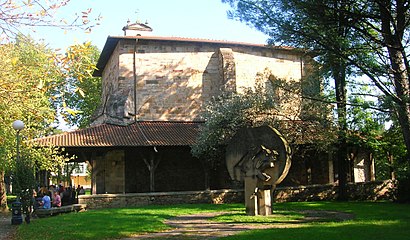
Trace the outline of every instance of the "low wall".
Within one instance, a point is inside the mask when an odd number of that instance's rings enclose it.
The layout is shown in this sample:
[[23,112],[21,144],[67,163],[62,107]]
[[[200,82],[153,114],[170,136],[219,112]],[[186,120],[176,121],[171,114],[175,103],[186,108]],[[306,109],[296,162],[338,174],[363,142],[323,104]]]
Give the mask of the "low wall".
[[[316,185],[293,187],[278,187],[274,194],[273,198],[275,202],[304,201],[320,201],[325,200],[329,201],[338,199],[338,186],[335,184],[328,184],[324,185]],[[381,200],[387,200],[391,201],[396,199],[397,181],[387,180],[385,181],[376,181],[360,183],[349,183],[347,187],[348,200],[372,201]]]
[[[240,189],[228,189],[226,190],[194,191],[178,192],[131,193],[125,194],[111,194],[83,195],[79,197],[79,204],[87,204],[87,208],[93,209],[98,208],[133,207],[133,206],[154,205],[176,204],[187,203],[212,203],[216,204],[225,203],[244,203],[244,191]],[[338,196],[338,186],[334,184],[328,184],[326,185],[317,185],[293,187],[278,187],[274,193],[274,202],[301,201],[309,201],[336,200]],[[372,182],[348,184],[348,195],[350,200],[394,200],[396,195],[396,181],[386,181]]]
[[243,202],[243,190],[228,189],[226,190],[194,191],[176,192],[164,192],[142,193],[112,194],[83,195],[79,197],[79,204],[87,204],[87,208],[93,209],[96,208],[104,208],[127,207],[149,205],[160,205],[190,203],[211,203],[215,204],[226,203],[236,203]]

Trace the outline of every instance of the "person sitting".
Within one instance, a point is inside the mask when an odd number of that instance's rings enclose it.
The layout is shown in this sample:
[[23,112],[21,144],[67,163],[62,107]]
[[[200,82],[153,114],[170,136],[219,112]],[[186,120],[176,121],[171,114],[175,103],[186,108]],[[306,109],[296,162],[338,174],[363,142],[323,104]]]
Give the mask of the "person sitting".
[[45,194],[49,191],[48,190],[43,184],[39,190],[37,195],[42,197],[46,195]]
[[54,207],[61,207],[61,198],[58,192],[57,191],[55,192],[54,193],[52,205]]
[[48,191],[50,192],[50,196],[53,201],[54,196],[54,192],[58,191],[57,190],[55,186],[56,185],[50,185]]
[[42,199],[41,203],[41,207],[45,209],[47,209],[51,208],[51,200],[49,196],[49,192],[46,192]]
[[78,203],[77,201],[78,199],[76,197],[76,191],[75,187],[72,187],[71,190],[71,194],[70,198],[71,197],[70,201],[71,203],[69,204],[73,204]]
[[63,191],[61,195],[59,196],[61,196],[62,206],[70,205],[72,204],[71,199],[71,189],[72,188],[68,187],[66,189],[65,187],[64,193]]
[[85,193],[85,188],[84,190],[83,186],[81,186],[79,191],[79,195],[84,195]]

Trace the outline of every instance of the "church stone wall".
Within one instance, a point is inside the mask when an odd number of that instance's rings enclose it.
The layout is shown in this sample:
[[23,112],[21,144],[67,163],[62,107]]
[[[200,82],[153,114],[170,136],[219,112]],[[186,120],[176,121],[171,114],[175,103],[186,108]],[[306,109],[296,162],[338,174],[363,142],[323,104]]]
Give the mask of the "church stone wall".
[[239,89],[245,87],[252,88],[255,84],[255,79],[257,79],[257,75],[263,73],[267,71],[279,78],[290,79],[298,80],[301,79],[301,63],[300,57],[295,55],[285,54],[275,54],[270,51],[268,53],[266,50],[261,52],[254,51],[250,52],[235,52],[234,56],[236,61],[237,75],[237,85]]
[[92,176],[93,194],[112,193],[125,193],[125,183],[124,174],[125,170],[124,151],[122,150],[112,150],[104,154],[104,156],[95,157],[92,162],[93,167]]
[[[116,122],[121,123],[123,118],[124,112],[123,101],[120,101],[122,95],[124,94],[118,90],[119,82],[119,51],[117,50],[118,46],[110,57],[103,72],[102,77],[102,90],[101,101],[102,105],[100,105],[94,114],[94,120],[92,125],[97,125],[108,121],[113,118],[118,118],[121,119]],[[113,104],[107,106],[107,103],[112,102]]]
[[[137,41],[124,39],[120,41],[103,72],[103,79],[104,85],[103,98],[104,114],[97,123],[103,122],[110,118],[124,123],[131,122],[136,115],[137,120],[192,121],[198,120],[203,104],[223,91],[240,91],[245,87],[250,87],[254,86],[257,76],[267,71],[276,76],[282,78],[300,80],[302,67],[300,56],[291,51],[275,50],[262,47],[238,45],[225,45],[216,43],[142,40]],[[134,89],[136,93],[136,102],[134,102]]]

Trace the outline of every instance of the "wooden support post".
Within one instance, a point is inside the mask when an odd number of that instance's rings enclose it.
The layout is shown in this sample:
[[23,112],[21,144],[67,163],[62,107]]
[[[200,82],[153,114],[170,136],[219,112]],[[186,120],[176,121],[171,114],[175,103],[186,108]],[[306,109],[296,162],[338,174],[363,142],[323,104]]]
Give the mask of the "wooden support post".
[[[159,154],[151,153],[149,157],[149,162],[146,157],[143,156],[142,158],[148,169],[150,174],[150,192],[154,192],[155,190],[155,171],[158,166],[161,159],[160,155]],[[157,160],[156,162],[154,161]]]

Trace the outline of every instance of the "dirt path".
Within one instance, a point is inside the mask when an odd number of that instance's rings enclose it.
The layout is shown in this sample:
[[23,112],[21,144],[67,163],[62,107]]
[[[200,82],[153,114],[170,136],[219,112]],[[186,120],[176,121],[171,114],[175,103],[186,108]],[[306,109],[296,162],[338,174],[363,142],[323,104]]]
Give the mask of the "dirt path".
[[255,227],[250,225],[238,224],[232,224],[213,222],[209,221],[210,218],[220,215],[224,214],[224,212],[218,212],[216,213],[207,213],[191,215],[185,215],[170,219],[165,222],[168,225],[174,228],[168,231],[134,236],[134,237],[124,239],[122,240],[141,239],[216,239],[224,236],[233,235],[241,231],[255,229]]
[[0,213],[0,240],[9,240],[13,239],[13,236],[15,232],[17,226],[15,225],[11,225],[11,214],[9,213]]
[[[268,224],[256,224],[226,223],[208,221],[211,218],[220,215],[226,214],[226,212],[205,213],[192,215],[184,215],[167,220],[165,223],[174,228],[168,231],[138,235],[129,238],[121,239],[124,240],[149,239],[182,239],[186,240],[201,239],[215,239],[222,237],[236,234],[242,231],[257,229],[282,228],[296,227],[304,223],[320,221],[343,221],[355,218],[352,214],[329,211],[302,211],[305,217],[301,220],[292,222]],[[0,240],[12,240],[16,229],[16,225],[11,225],[11,214],[4,214],[0,213]]]
[[355,218],[352,214],[328,211],[303,211],[305,218],[299,221],[283,223],[265,224],[249,224],[237,223],[233,224],[229,223],[213,222],[209,221],[209,219],[216,216],[225,214],[225,212],[207,213],[192,215],[187,215],[181,216],[167,220],[165,223],[174,228],[168,231],[156,233],[150,233],[141,235],[137,235],[129,238],[121,239],[124,240],[147,239],[183,239],[187,240],[192,239],[215,239],[222,237],[236,234],[242,231],[257,229],[280,228],[296,227],[304,223],[319,221],[343,221]]

